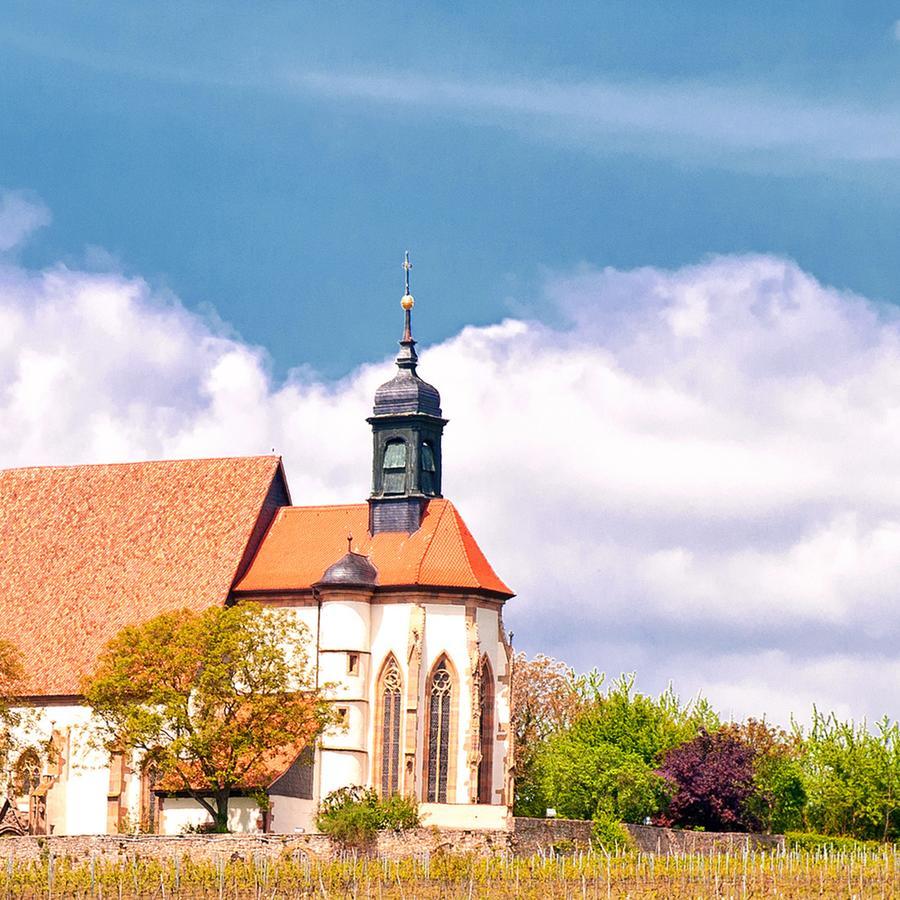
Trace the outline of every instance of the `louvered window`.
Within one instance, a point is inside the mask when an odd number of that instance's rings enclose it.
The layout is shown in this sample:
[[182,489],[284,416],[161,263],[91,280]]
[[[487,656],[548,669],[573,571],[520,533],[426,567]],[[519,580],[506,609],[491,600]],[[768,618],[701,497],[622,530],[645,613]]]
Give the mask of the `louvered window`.
[[386,447],[383,462],[383,494],[402,494],[406,492],[406,480],[407,446],[405,441],[401,440],[389,441]]
[[435,457],[432,445],[428,442],[422,442],[420,452],[421,486],[423,494],[432,495],[436,493],[436,466]]

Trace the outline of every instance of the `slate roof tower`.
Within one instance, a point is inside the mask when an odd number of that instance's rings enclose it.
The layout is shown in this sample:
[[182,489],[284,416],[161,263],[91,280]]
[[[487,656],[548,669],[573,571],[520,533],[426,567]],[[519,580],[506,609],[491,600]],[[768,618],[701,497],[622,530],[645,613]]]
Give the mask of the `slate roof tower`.
[[400,352],[396,360],[399,372],[376,390],[372,416],[367,419],[373,429],[373,466],[372,491],[369,501],[369,532],[373,535],[383,532],[416,532],[419,528],[429,498],[441,497],[442,456],[441,439],[447,420],[443,418],[438,390],[417,375],[418,360],[411,328],[411,312],[415,302],[409,287],[409,273],[411,266],[407,251],[403,265],[405,273],[405,293],[400,302],[406,317]]

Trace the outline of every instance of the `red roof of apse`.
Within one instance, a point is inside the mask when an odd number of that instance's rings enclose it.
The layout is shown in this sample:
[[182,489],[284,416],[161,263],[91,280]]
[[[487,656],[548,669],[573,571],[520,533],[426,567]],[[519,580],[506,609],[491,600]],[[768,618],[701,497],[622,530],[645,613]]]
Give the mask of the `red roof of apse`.
[[246,593],[285,590],[307,590],[321,578],[326,568],[347,553],[347,534],[352,534],[354,551],[368,556],[377,569],[378,586],[423,586],[481,590],[512,596],[512,592],[493,570],[452,503],[444,499],[429,500],[420,529],[414,533],[379,533],[373,537],[368,534],[368,504],[312,507],[283,507],[279,510],[250,567],[235,589]]
[[0,636],[20,646],[27,675],[26,694],[38,696],[78,694],[81,676],[91,670],[101,648],[124,625],[146,620],[163,611],[181,608],[200,610],[225,601],[280,463],[276,456],[17,469],[0,471]]

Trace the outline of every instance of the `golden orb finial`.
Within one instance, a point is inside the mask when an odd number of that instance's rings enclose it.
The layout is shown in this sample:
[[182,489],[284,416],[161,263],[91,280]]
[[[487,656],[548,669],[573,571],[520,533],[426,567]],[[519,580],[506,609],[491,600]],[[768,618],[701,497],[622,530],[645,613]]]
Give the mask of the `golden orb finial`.
[[401,306],[404,310],[408,311],[412,309],[415,303],[413,295],[407,293],[402,297],[400,302]]

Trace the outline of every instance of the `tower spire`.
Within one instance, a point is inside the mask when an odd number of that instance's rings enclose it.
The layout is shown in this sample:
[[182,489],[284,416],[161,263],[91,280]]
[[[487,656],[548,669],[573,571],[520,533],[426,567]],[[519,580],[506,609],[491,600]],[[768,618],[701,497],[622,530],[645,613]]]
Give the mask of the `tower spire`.
[[401,306],[405,313],[405,320],[403,336],[400,342],[401,348],[396,361],[399,368],[409,370],[415,376],[418,358],[415,349],[415,341],[412,336],[411,327],[411,311],[415,302],[410,292],[410,272],[412,265],[409,259],[409,252],[407,249],[402,267],[404,269],[405,291],[401,301]]
[[414,533],[420,526],[424,512],[431,499],[441,497],[441,475],[442,471],[441,438],[447,420],[443,418],[437,389],[423,380],[416,372],[417,358],[411,326],[411,311],[415,302],[410,290],[410,271],[412,267],[407,250],[402,265],[404,272],[404,293],[400,302],[405,314],[404,330],[397,359],[398,372],[376,390],[372,416],[368,418],[373,434],[373,471],[372,490],[369,500],[369,533],[394,532]]

